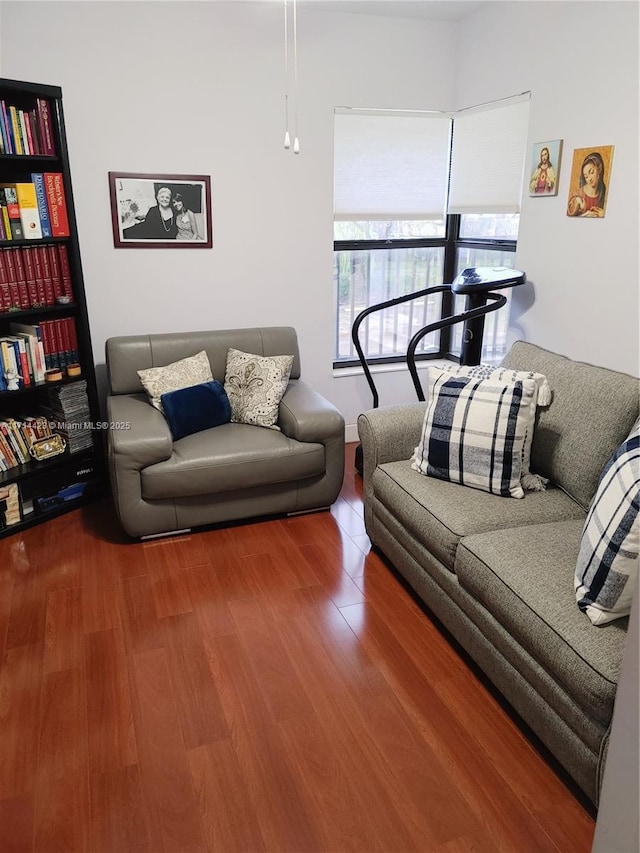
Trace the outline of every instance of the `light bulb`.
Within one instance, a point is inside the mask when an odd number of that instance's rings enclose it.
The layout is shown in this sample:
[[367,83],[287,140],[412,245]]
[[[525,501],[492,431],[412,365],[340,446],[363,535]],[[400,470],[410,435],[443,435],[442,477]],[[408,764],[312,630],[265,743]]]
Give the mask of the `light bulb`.
[[290,136],[288,129],[285,134],[284,141],[284,148],[288,150],[291,147]]
[[296,136],[294,140],[294,144],[293,148],[294,154],[299,154],[300,152],[300,147],[298,137]]

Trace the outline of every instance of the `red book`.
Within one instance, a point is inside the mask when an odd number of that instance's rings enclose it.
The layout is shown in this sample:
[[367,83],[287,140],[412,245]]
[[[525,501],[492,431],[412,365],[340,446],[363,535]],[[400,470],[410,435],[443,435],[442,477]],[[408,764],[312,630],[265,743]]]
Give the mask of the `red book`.
[[49,257],[49,261],[51,270],[51,275],[55,297],[64,295],[64,291],[59,259],[57,248],[55,244],[50,244],[44,247]]
[[27,287],[30,307],[35,308],[39,306],[34,263],[33,258],[33,253],[36,247],[23,247],[22,251],[24,262]]
[[68,364],[67,359],[63,334],[63,321],[60,319],[56,319],[52,321],[54,335],[55,347],[58,357],[58,366],[64,370]]
[[64,295],[67,295],[71,298],[73,298],[70,269],[67,246],[59,243],[57,247],[60,264],[60,268]]
[[41,266],[43,271],[43,275],[45,295],[47,305],[55,305],[55,294],[52,279],[50,261],[46,246],[41,245],[36,247],[35,247],[41,259]]
[[52,321],[50,320],[44,320],[39,323],[41,329],[43,348],[45,356],[45,360],[46,370],[51,369],[59,366],[56,353],[53,348],[51,325]]
[[0,311],[7,311],[11,306],[11,298],[9,288],[5,255],[5,250],[0,250]]
[[51,225],[51,232],[53,237],[65,237],[70,236],[68,217],[62,173],[44,173],[44,183]]
[[14,251],[14,262],[16,273],[16,277],[20,301],[20,307],[27,310],[30,306],[29,296],[26,279],[24,262],[21,248],[16,248],[8,251]]
[[11,249],[6,249],[4,256],[6,261],[7,279],[10,296],[10,307],[20,308],[20,296],[17,284],[17,280],[13,253]]
[[67,366],[74,361],[72,350],[70,323],[71,318],[63,318],[59,321],[61,329],[61,335],[66,364]]
[[51,111],[49,102],[43,98],[38,98],[36,102],[37,107],[40,131],[43,145],[43,149],[42,153],[47,156],[51,156],[55,155],[55,147],[53,137],[53,131]]
[[24,111],[24,123],[28,142],[29,150],[32,155],[37,153],[35,147],[34,143],[34,139],[31,126],[31,118],[29,112]]
[[[33,260],[36,286],[37,300],[38,305],[43,306],[47,306],[46,295],[44,285],[44,279],[40,252],[34,251],[32,256]],[[38,247],[32,247],[35,249]]]
[[68,317],[67,321],[69,329],[72,357],[73,362],[79,362],[80,358],[78,343],[76,323],[74,317]]

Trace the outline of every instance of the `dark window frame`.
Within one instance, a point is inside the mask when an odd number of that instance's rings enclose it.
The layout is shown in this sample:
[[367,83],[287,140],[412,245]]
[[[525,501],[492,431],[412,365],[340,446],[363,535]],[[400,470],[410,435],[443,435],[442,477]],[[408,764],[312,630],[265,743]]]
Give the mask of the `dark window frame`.
[[[460,238],[461,214],[448,214],[446,218],[445,233],[444,237],[428,238],[393,238],[381,240],[334,240],[334,252],[347,251],[361,251],[381,249],[387,250],[413,248],[444,248],[443,276],[445,282],[451,282],[455,279],[459,249],[464,248],[483,249],[489,251],[516,252],[517,240],[501,238]],[[422,361],[447,358],[459,362],[459,356],[451,352],[452,326],[440,330],[440,346],[437,352],[417,354],[415,359]],[[387,356],[368,357],[367,363],[371,365],[400,363],[407,361],[403,355]],[[443,293],[442,298],[442,317],[450,316],[453,309],[453,298],[451,293]],[[340,369],[361,366],[359,359],[342,359],[333,361],[333,369]]]

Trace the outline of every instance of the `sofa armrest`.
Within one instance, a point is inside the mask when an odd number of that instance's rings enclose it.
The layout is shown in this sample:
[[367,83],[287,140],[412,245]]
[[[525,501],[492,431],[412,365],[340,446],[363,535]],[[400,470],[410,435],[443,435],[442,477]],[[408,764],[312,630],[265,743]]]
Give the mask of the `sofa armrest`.
[[[173,442],[169,426],[163,414],[150,404],[143,395],[119,395],[107,397],[107,418],[112,427],[109,432],[108,439],[109,452],[119,459],[126,460],[128,467],[139,470],[153,464],[170,458],[172,452]],[[122,428],[113,428],[118,423]]]
[[372,479],[375,468],[380,464],[410,459],[419,441],[427,403],[413,403],[413,404],[390,406],[363,412],[359,415],[357,425],[363,453],[363,464],[364,518],[367,531],[373,544],[375,544],[372,510],[373,500],[373,490]]
[[363,447],[364,477],[371,474],[375,467],[383,463],[409,459],[419,441],[427,403],[415,403],[405,405],[389,406],[364,412],[359,415],[357,424],[359,436]]
[[334,405],[300,379],[290,382],[280,404],[278,424],[286,436],[302,442],[316,442],[326,444],[331,438],[339,438],[344,442],[344,418]]

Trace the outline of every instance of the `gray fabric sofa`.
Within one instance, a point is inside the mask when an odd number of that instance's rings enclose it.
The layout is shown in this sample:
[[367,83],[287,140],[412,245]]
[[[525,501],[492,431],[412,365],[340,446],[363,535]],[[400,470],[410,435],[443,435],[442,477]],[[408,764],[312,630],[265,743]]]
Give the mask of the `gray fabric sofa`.
[[[121,524],[131,537],[141,537],[253,517],[301,512],[329,507],[338,497],[344,474],[344,419],[335,407],[301,379],[297,334],[291,327],[265,327],[214,331],[117,337],[106,342],[108,377],[107,419],[112,426],[107,435],[108,466],[114,505]],[[206,350],[214,378],[224,383],[227,352],[229,347],[263,356],[294,355],[289,383],[279,406],[278,430],[231,422],[174,441],[163,413],[150,405],[136,371],[165,365]]]
[[584,519],[602,468],[629,432],[639,412],[639,386],[634,377],[573,361],[522,341],[515,343],[502,364],[511,369],[536,371],[547,376],[553,395],[551,405],[538,411],[531,456],[531,470],[551,479],[546,491],[526,492],[524,499],[506,498],[422,475],[411,469],[409,460],[419,440],[426,403],[377,409],[360,414],[358,427],[363,449],[364,506],[367,532],[375,548],[382,552],[511,704],[595,805],[598,799],[626,633],[627,619],[595,627],[576,605],[573,580]]

